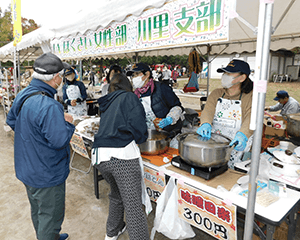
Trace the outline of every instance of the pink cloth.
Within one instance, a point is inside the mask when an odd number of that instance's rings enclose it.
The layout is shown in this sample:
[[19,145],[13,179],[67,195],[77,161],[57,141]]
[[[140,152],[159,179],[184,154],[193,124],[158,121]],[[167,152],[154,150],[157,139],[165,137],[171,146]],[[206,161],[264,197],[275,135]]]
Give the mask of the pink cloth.
[[138,97],[139,99],[140,97],[140,95],[146,93],[148,90],[150,86],[151,88],[151,93],[153,93],[154,89],[154,84],[153,79],[150,79],[146,85],[141,88],[137,88],[134,92]]

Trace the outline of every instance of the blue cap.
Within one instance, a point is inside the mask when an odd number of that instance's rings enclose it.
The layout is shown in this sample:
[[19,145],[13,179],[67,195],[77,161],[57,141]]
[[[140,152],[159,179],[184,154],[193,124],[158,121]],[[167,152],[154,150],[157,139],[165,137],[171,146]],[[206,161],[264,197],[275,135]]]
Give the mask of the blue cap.
[[133,65],[131,70],[129,70],[126,74],[127,76],[131,76],[133,73],[134,72],[149,71],[151,71],[148,65],[147,65],[143,63],[138,63]]
[[71,66],[69,68],[65,69],[64,74],[66,76],[76,72],[74,70]]
[[248,63],[244,61],[236,59],[235,59],[231,61],[230,62],[225,68],[219,68],[218,67],[217,72],[222,73],[222,72],[235,73],[240,72],[246,74],[248,76],[249,76],[251,71]]
[[278,99],[283,99],[290,96],[288,94],[286,91],[282,90],[281,90],[279,91],[278,91],[275,98],[273,99],[276,101],[280,100]]

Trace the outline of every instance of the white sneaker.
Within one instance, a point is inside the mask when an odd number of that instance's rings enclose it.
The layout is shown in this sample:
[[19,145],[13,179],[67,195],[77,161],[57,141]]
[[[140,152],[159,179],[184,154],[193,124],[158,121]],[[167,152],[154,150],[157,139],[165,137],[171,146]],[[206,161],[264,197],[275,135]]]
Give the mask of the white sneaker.
[[117,236],[111,237],[107,237],[109,236],[105,235],[105,240],[117,240],[120,235],[124,233],[126,229],[126,224],[123,229],[119,232]]

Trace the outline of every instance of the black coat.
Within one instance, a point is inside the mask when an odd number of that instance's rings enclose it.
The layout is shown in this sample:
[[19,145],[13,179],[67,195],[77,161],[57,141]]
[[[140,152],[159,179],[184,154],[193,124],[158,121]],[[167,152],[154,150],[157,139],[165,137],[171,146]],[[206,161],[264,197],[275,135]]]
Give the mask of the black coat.
[[135,94],[131,92],[127,92],[123,90],[117,90],[102,97],[98,99],[99,109],[101,113],[100,120],[100,126],[97,134],[95,134],[93,148],[102,147],[114,147],[118,148],[127,146],[130,142],[134,140],[138,144],[145,142],[148,136],[147,128],[144,109],[141,103],[138,98]]
[[[145,97],[151,95],[151,108],[157,118],[165,118],[168,113],[169,113],[170,109],[176,106],[183,108],[179,99],[175,93],[173,91],[171,87],[164,83],[154,81],[154,85],[155,85],[153,93],[151,94],[151,90],[149,87],[149,89],[146,93],[141,95],[141,97]],[[169,125],[162,130],[171,131],[175,129],[181,129],[182,125],[182,121],[179,119],[175,125]]]

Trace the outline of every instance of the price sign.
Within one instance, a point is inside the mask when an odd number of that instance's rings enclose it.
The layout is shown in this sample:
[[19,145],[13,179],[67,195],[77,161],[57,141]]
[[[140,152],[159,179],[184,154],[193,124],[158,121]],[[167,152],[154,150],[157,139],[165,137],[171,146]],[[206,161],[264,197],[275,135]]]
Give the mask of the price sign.
[[159,171],[145,165],[144,166],[144,180],[147,192],[149,196],[152,201],[156,201],[164,190],[166,184],[165,180],[165,176],[164,174],[160,174]]
[[236,209],[236,205],[228,205],[222,200],[216,197],[202,191],[194,187],[187,184],[183,183],[183,185],[177,183],[178,193],[178,213],[179,217],[183,219],[192,225],[206,232],[214,237],[218,239],[226,239],[228,240],[237,239]]

